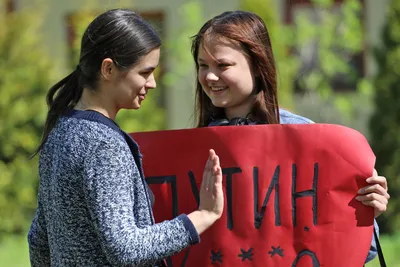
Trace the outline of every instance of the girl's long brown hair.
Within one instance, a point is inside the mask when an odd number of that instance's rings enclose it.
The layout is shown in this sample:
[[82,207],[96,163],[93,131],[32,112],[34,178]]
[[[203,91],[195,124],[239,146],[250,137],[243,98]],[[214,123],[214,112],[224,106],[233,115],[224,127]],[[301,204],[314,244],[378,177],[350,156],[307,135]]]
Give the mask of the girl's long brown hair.
[[198,72],[199,68],[198,59],[199,47],[202,45],[205,38],[223,38],[238,43],[243,49],[243,51],[253,65],[253,70],[256,75],[255,80],[256,100],[250,115],[252,119],[259,123],[280,124],[279,112],[279,108],[277,96],[277,81],[275,63],[271,44],[267,28],[262,19],[257,15],[253,13],[244,11],[232,11],[230,12],[225,12],[213,18],[205,23],[197,35],[193,36],[192,43],[192,53],[196,66],[197,76],[195,114],[197,127],[204,127],[208,126],[212,119],[219,119],[224,117],[224,109],[216,107],[212,104],[210,99],[204,92],[198,80]]

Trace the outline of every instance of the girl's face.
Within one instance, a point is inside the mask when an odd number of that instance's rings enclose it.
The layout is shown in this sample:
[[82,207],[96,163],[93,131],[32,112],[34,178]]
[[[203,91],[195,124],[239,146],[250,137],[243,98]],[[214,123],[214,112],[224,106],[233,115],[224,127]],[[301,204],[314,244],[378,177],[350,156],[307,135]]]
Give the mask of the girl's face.
[[205,43],[201,43],[199,48],[198,59],[199,70],[198,71],[198,78],[204,92],[211,100],[214,106],[224,108],[226,117],[229,119],[236,117],[246,117],[250,112],[254,103],[255,97],[255,79],[250,60],[248,59],[240,45],[227,39],[221,38],[216,38]]

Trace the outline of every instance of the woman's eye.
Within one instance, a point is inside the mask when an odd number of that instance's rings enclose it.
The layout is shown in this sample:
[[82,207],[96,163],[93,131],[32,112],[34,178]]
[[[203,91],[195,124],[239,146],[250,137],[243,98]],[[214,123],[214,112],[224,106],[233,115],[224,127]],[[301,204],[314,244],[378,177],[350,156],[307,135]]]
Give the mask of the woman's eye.
[[148,76],[151,75],[152,71],[148,71],[146,72],[141,72],[140,74],[144,76]]
[[199,67],[204,68],[208,67],[207,66],[206,64],[199,64]]

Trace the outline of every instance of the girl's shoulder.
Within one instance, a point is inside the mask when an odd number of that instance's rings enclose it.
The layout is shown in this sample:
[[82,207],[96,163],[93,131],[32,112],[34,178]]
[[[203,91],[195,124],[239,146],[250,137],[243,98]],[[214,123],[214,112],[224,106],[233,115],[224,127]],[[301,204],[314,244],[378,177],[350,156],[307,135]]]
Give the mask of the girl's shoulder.
[[280,123],[283,124],[307,124],[314,123],[313,121],[307,118],[293,113],[287,110],[281,108],[279,112],[280,114]]

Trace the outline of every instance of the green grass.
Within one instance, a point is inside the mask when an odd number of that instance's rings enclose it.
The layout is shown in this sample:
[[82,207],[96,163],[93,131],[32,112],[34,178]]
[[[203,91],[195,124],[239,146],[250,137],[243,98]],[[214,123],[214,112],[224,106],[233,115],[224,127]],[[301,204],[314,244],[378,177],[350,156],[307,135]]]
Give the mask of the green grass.
[[[27,246],[26,237],[15,237],[5,239],[0,245],[0,267],[30,267],[29,260],[28,248]],[[396,235],[392,236],[381,236],[381,244],[387,266],[394,267],[400,267],[400,232]],[[379,261],[377,257],[375,259],[366,265],[366,267],[379,267]]]
[[28,246],[27,242],[26,237],[16,237],[12,238],[7,238],[0,243],[0,267],[30,267],[29,258]]
[[[400,233],[397,234],[393,236],[381,236],[380,241],[383,253],[385,260],[387,266],[392,267],[400,267]],[[366,263],[366,267],[380,267],[378,258],[377,256],[374,260],[367,264]]]

